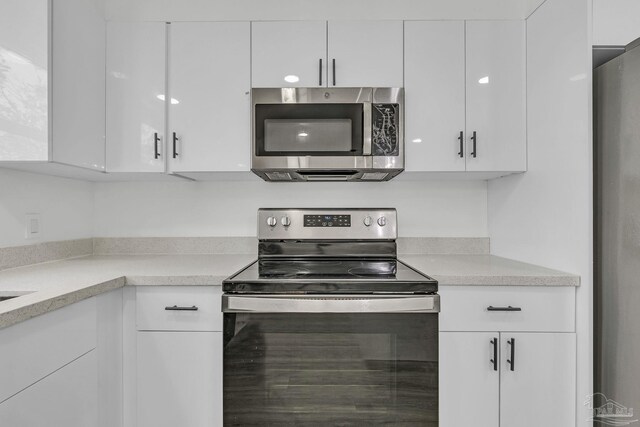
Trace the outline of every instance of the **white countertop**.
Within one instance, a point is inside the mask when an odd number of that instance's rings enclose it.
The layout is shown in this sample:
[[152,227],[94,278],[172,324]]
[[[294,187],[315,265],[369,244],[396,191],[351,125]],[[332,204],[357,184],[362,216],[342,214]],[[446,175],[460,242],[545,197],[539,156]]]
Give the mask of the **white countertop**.
[[[130,255],[90,256],[32,265],[0,271],[0,296],[24,294],[17,298],[0,302],[0,329],[92,296],[127,285],[220,285],[222,280],[255,260],[256,254],[239,254],[231,255],[215,254],[211,255]],[[440,286],[455,285],[569,286],[579,286],[579,277],[574,275],[490,255],[400,255],[401,260],[439,281]]]

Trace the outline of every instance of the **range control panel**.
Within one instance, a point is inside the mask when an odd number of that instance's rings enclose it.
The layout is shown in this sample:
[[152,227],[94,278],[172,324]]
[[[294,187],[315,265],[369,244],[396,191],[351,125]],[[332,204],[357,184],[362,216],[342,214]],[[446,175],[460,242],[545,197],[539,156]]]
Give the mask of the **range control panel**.
[[325,215],[303,215],[304,221],[303,227],[351,227],[351,215],[343,215],[327,214]]
[[258,239],[263,240],[361,240],[395,240],[397,236],[397,211],[392,208],[377,208],[369,209],[363,208],[341,209],[278,209],[270,208],[258,210]]

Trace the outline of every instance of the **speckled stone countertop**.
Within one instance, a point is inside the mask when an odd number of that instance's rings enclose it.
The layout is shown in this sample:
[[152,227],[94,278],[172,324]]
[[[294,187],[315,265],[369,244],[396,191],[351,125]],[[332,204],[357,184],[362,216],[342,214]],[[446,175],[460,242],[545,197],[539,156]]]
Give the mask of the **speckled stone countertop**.
[[[256,254],[173,255],[124,255],[90,256],[32,265],[0,271],[0,296],[17,295],[22,296],[0,302],[0,329],[70,304],[127,285],[220,285],[222,280],[256,259]],[[399,259],[438,280],[441,286],[454,285],[579,286],[579,277],[565,273],[490,255],[421,255],[401,255]]]

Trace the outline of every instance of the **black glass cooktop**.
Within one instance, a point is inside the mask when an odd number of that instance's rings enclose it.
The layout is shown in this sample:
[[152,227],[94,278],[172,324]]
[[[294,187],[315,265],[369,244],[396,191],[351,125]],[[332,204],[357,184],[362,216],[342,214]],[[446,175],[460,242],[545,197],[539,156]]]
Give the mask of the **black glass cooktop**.
[[365,261],[361,260],[258,260],[258,275],[260,278],[283,279],[291,279],[304,278],[311,279],[334,278],[359,278],[363,277],[368,278],[394,278],[397,272],[397,260],[369,260]]
[[306,259],[296,258],[280,259],[262,259],[253,263],[223,282],[223,291],[231,293],[399,293],[432,293],[437,291],[437,282],[430,277],[395,259]]

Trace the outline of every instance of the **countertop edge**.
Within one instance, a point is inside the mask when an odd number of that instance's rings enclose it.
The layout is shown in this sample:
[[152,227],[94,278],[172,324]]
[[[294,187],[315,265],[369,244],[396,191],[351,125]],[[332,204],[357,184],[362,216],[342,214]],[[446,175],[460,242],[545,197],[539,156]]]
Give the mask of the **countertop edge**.
[[431,276],[438,281],[439,286],[530,286],[553,287],[580,287],[580,276],[519,276],[515,275],[505,276],[460,276],[438,275]]
[[[122,288],[125,284],[125,277],[121,276],[116,278],[104,281],[99,283],[57,294],[32,303],[28,303],[6,311],[0,311],[0,330],[2,329],[69,305],[115,289]],[[56,292],[54,290],[40,292]],[[38,295],[38,291],[30,295]]]

